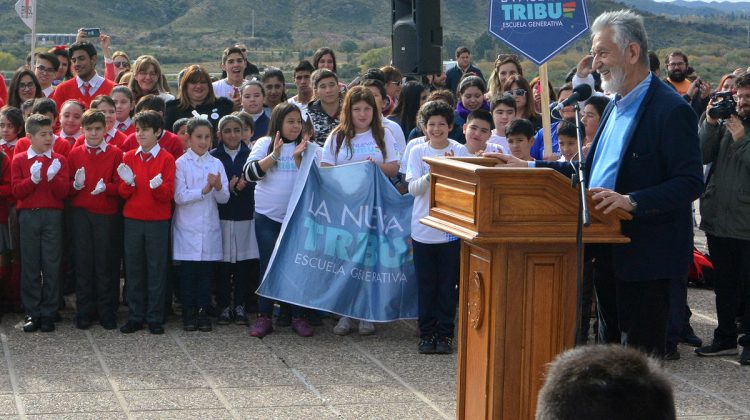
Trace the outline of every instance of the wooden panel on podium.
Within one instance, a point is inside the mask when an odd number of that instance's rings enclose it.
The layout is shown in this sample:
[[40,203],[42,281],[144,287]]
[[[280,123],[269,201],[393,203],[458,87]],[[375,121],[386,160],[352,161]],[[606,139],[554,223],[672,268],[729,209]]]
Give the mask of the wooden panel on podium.
[[[538,392],[543,382],[546,366],[557,354],[574,345],[577,302],[575,237],[578,213],[578,191],[572,187],[569,179],[553,170],[540,168],[496,168],[494,159],[478,158],[427,158],[431,173],[431,199],[429,215],[420,222],[462,238],[458,341],[459,363],[457,401],[459,419],[529,419],[534,417]],[[591,243],[623,243],[629,240],[620,233],[620,221],[631,218],[627,212],[618,211],[605,215],[592,209],[591,226],[584,229],[584,241]]]

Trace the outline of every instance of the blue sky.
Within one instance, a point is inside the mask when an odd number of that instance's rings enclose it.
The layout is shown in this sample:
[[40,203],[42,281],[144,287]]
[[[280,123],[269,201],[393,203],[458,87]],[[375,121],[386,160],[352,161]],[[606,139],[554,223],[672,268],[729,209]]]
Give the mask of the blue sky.
[[[750,8],[750,1],[748,0],[687,0],[685,1],[700,2],[711,2],[722,1],[726,1],[734,3],[738,3],[743,2],[748,3],[748,7]],[[662,2],[669,2],[673,0],[655,0],[653,1]]]

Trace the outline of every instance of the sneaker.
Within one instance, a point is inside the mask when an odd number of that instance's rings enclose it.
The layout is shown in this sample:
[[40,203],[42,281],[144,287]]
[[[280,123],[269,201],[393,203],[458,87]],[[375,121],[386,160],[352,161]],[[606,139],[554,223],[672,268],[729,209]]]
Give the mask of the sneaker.
[[291,324],[292,328],[299,336],[304,337],[309,337],[313,335],[313,330],[308,323],[306,319],[300,317],[292,318]]
[[42,317],[41,320],[40,327],[40,331],[43,332],[53,332],[55,329],[54,317]]
[[117,328],[117,323],[115,319],[111,317],[107,317],[109,318],[101,318],[100,321],[100,325],[106,330],[113,330]]
[[672,361],[679,360],[681,356],[679,352],[676,347],[672,349],[668,349],[665,353],[663,357],[664,360]]
[[744,346],[739,361],[741,365],[750,365],[750,346]]
[[716,342],[712,342],[712,344],[707,346],[702,347],[695,349],[695,353],[699,356],[707,357],[714,356],[733,355],[737,355],[738,353],[737,347],[736,343],[727,344],[723,345]]
[[452,338],[448,337],[440,337],[436,339],[435,348],[435,354],[452,354],[453,352],[452,342]]
[[91,320],[88,316],[82,315],[78,315],[76,318],[76,328],[78,329],[85,330],[90,328],[91,326]]
[[235,307],[234,316],[234,320],[235,324],[240,325],[248,325],[249,323],[246,312],[244,307],[240,305],[239,305]]
[[226,306],[222,311],[217,320],[217,324],[220,325],[229,325],[232,321],[232,316],[233,314],[230,308],[231,307]]
[[703,342],[694,332],[693,328],[688,324],[684,329],[679,340],[680,342],[696,348],[703,346]]
[[418,345],[418,352],[421,354],[435,354],[435,336],[430,336],[428,337],[422,337]]
[[316,310],[310,309],[306,314],[306,318],[308,322],[311,326],[322,326],[323,324],[321,319]]
[[249,334],[250,336],[260,338],[264,337],[273,331],[272,320],[268,317],[263,315],[259,315],[256,320],[256,321]]
[[373,323],[368,321],[363,321],[362,319],[359,323],[359,334],[362,335],[371,335],[375,333],[375,328]]
[[351,331],[351,318],[345,317],[341,317],[336,325],[333,329],[334,334],[343,336],[349,334]]
[[198,330],[202,332],[208,332],[212,331],[212,325],[210,319],[206,310],[201,309],[198,311],[197,326]]
[[150,323],[148,324],[149,332],[152,334],[157,335],[164,334],[165,331],[162,324],[160,323]]
[[120,329],[121,333],[128,334],[133,333],[135,332],[143,329],[143,324],[139,322],[131,321],[127,321],[127,323],[123,325]]
[[41,322],[39,318],[37,318],[33,317],[29,315],[25,317],[25,320],[23,326],[23,331],[26,332],[35,332],[40,328]]
[[183,323],[183,330],[188,332],[192,332],[197,330],[196,320],[194,311],[186,308],[182,313]]

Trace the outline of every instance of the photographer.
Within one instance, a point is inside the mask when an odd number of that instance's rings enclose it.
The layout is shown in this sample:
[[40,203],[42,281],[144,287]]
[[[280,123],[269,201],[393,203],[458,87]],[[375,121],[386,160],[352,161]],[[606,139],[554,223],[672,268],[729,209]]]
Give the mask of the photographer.
[[[701,228],[707,235],[708,247],[715,269],[715,286],[718,326],[715,331],[712,344],[695,350],[699,356],[737,355],[737,328],[735,322],[738,292],[746,303],[750,294],[750,73],[745,73],[736,78],[735,84],[737,92],[734,98],[728,93],[715,94],[700,125],[699,132],[704,164],[712,163],[712,169],[708,176],[708,182],[701,201]],[[750,334],[739,338],[739,343],[744,349],[740,358],[740,364],[750,365]],[[743,318],[744,325],[750,325],[750,312],[746,309]]]

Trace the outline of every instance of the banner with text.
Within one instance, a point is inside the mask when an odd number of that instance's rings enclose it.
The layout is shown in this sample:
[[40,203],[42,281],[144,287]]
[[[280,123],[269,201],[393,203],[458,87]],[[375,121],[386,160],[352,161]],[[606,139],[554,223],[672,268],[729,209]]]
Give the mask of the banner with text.
[[413,267],[410,227],[413,197],[399,194],[375,163],[366,162],[327,168],[319,168],[311,162],[313,153],[307,153],[298,175],[306,182],[297,184],[280,235],[266,273],[257,293],[272,299],[370,321],[387,321],[417,317],[417,284]]

